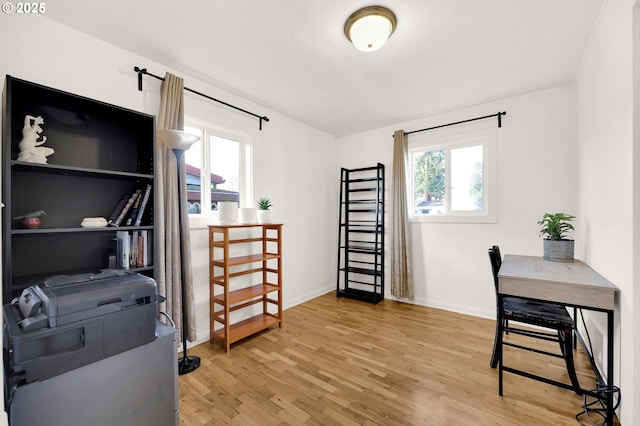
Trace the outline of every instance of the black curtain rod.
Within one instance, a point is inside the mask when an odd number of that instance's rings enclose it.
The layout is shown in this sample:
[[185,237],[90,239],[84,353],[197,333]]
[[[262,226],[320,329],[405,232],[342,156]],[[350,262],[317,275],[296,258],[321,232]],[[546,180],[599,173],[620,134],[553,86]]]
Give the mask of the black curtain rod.
[[451,126],[465,123],[489,118],[494,117],[498,117],[498,127],[501,127],[502,123],[501,117],[507,113],[505,112],[498,112],[498,113],[490,115],[479,117],[469,119],[437,126],[408,132],[405,132],[404,135],[407,135],[420,132],[437,129],[439,128]]
[[[270,121],[268,117],[259,115],[240,108],[197,91],[186,87],[184,87],[184,91],[185,90],[221,104],[257,118],[259,119],[259,129],[262,130],[262,121],[268,122]],[[142,79],[142,74],[148,75],[164,82],[164,77],[157,76],[148,72],[146,68],[139,68],[138,66],[134,66],[134,71],[138,73],[138,90],[141,91],[143,90]]]

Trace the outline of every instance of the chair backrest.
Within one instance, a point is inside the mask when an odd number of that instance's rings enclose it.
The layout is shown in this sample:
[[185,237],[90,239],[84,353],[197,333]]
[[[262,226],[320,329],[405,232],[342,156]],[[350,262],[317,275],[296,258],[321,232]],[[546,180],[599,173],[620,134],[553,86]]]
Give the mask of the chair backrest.
[[493,245],[492,248],[496,254],[497,256],[498,266],[500,269],[502,262],[502,258],[499,246],[495,245]]
[[502,261],[499,248],[498,246],[494,246],[488,250],[494,281],[494,286],[497,296],[498,290],[498,275],[501,265]]

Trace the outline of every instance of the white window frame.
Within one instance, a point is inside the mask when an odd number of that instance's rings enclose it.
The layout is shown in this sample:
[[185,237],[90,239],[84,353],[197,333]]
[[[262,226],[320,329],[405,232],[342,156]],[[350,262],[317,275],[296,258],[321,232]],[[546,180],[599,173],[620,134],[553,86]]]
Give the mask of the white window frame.
[[[409,181],[408,196],[411,222],[437,222],[460,223],[497,223],[496,202],[496,189],[497,184],[496,171],[496,159],[497,133],[496,128],[460,132],[448,131],[440,131],[436,133],[413,134],[409,138],[408,144],[409,156]],[[451,199],[451,153],[452,149],[483,145],[483,211],[451,211],[450,207]],[[445,149],[445,200],[446,212],[441,214],[416,214],[414,206],[414,184],[413,155],[418,152],[422,152],[437,149]]]
[[202,149],[201,156],[203,162],[201,169],[201,214],[189,214],[190,228],[206,227],[213,220],[218,221],[218,211],[211,210],[211,191],[203,188],[210,188],[210,182],[207,182],[212,172],[209,162],[211,151],[209,140],[210,136],[215,136],[235,141],[240,144],[239,163],[240,168],[239,183],[239,207],[253,207],[253,142],[250,136],[233,129],[226,128],[201,119],[190,117],[185,117],[185,126],[198,128],[203,131]]

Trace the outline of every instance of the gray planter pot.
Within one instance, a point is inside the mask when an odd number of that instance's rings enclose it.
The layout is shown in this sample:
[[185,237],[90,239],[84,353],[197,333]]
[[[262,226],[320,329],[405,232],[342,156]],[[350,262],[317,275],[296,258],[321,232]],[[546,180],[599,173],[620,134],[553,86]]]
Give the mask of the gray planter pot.
[[574,260],[574,240],[557,240],[543,239],[543,257],[545,260],[566,262],[570,262]]

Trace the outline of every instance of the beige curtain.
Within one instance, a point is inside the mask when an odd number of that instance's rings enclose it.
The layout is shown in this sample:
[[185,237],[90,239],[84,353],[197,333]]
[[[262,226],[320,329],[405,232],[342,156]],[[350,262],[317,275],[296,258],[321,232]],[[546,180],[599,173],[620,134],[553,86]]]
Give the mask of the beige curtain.
[[391,199],[391,294],[398,298],[414,299],[414,292],[412,263],[411,230],[407,192],[408,142],[404,130],[396,130],[394,134],[394,146]]
[[[181,285],[185,286],[186,293],[187,331],[187,341],[194,341],[196,337],[194,300],[187,204],[186,203],[186,185],[184,175],[184,156],[182,156],[182,190],[183,200],[178,200],[177,163],[175,154],[157,138],[156,161],[157,187],[155,192],[157,199],[157,223],[156,227],[157,237],[157,251],[156,255],[157,275],[156,279],[160,294],[166,297],[165,305],[160,308],[169,314],[174,321],[181,340],[183,326],[181,308],[182,299],[181,292]],[[161,92],[161,103],[157,123],[158,129],[184,129],[184,80],[172,74],[166,73]],[[182,208],[183,228],[182,233],[184,250],[183,257],[185,273],[185,282],[181,283],[180,235],[178,217],[178,208]]]

